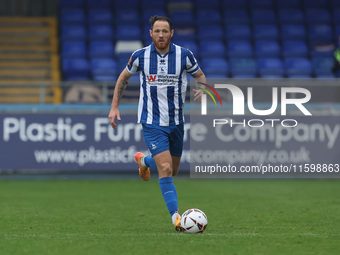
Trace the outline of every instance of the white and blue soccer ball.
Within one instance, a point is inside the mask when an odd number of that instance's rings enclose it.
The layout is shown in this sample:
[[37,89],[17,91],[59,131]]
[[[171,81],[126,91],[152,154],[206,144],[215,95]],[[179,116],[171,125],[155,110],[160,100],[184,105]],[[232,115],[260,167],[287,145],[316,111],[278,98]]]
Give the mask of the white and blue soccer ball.
[[181,225],[184,229],[184,232],[189,233],[203,233],[207,227],[208,221],[207,217],[204,212],[198,209],[192,208],[194,209],[189,209],[182,214],[181,221]]

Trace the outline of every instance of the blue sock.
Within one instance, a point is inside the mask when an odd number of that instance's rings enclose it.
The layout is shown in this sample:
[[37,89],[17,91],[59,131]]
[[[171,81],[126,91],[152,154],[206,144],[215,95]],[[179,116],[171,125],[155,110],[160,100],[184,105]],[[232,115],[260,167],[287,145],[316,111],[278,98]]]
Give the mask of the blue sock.
[[169,212],[171,216],[177,211],[178,211],[178,205],[177,194],[175,186],[173,183],[172,177],[164,177],[159,179],[160,188],[165,202]]
[[145,156],[144,159],[144,163],[149,167],[152,169],[157,171],[157,166],[155,162],[155,161],[152,156]]

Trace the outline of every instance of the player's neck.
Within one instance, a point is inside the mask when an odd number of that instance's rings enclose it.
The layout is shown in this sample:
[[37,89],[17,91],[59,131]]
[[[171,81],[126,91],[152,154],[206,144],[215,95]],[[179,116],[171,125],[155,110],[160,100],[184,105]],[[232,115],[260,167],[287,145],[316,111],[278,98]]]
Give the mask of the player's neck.
[[170,44],[168,47],[164,49],[160,49],[156,47],[155,48],[158,53],[163,56],[164,55],[169,52],[170,48]]

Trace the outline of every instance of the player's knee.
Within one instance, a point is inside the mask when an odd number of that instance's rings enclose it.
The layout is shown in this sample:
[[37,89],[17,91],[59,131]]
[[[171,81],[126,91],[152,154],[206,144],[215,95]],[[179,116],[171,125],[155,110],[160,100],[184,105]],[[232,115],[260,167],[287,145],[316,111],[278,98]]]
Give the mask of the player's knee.
[[164,163],[162,163],[161,166],[161,172],[162,176],[164,176],[171,177],[173,174],[172,168],[170,163],[166,162]]

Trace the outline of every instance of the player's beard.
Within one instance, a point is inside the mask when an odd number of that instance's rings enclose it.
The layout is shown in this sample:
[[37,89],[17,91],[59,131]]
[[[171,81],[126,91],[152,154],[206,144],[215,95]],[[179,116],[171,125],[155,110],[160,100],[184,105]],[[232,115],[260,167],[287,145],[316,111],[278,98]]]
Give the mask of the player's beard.
[[156,48],[162,50],[168,49],[166,48],[169,46],[170,42],[170,38],[168,39],[164,39],[166,38],[162,39],[162,43],[159,42],[159,39],[153,39],[153,42]]

